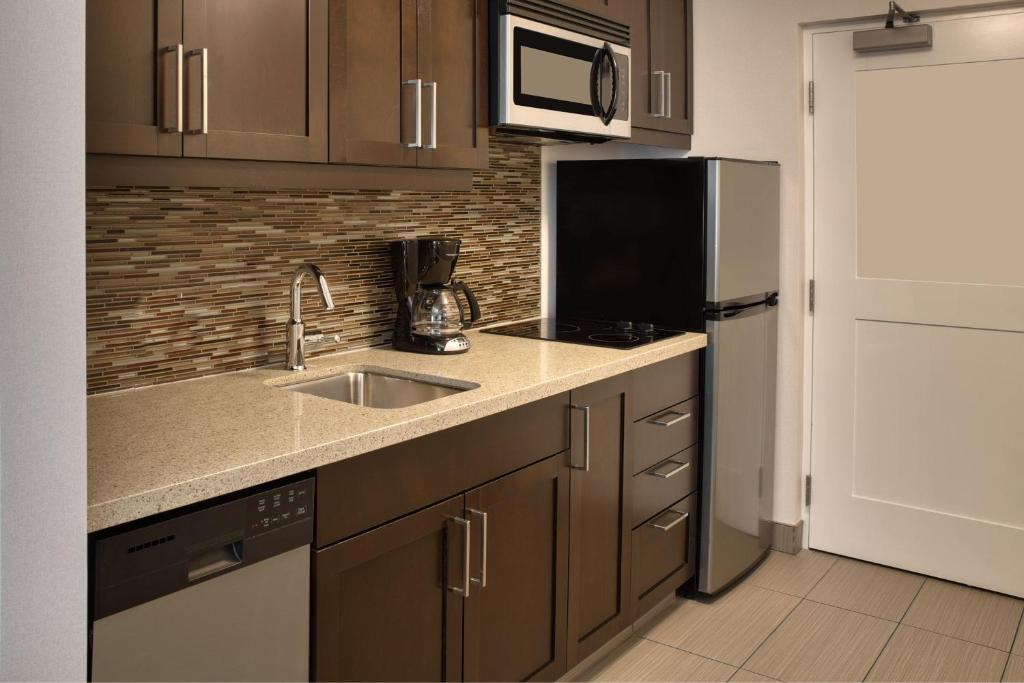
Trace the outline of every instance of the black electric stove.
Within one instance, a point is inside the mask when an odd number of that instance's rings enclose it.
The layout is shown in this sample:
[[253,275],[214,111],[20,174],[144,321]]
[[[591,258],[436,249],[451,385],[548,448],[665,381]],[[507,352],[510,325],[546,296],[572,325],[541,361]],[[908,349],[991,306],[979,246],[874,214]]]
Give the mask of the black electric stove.
[[685,333],[681,331],[661,328],[648,324],[624,321],[610,322],[576,319],[548,318],[515,323],[485,329],[481,332],[501,335],[563,342],[611,348],[630,349]]

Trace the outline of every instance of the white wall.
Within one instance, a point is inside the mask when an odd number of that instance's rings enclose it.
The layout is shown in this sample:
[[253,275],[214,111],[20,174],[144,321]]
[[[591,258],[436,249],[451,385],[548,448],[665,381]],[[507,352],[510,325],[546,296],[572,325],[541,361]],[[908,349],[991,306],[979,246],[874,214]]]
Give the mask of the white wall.
[[[804,389],[805,341],[809,343],[809,320],[806,314],[806,284],[809,273],[805,242],[804,205],[804,92],[802,24],[881,17],[889,4],[883,0],[694,0],[694,119],[693,154],[779,161],[782,166],[779,362],[774,520],[794,524],[803,517],[802,485],[806,403]],[[673,154],[665,150],[620,144],[550,146],[542,152],[542,255],[545,259],[545,275],[550,271],[550,225],[554,225],[554,162],[559,159],[664,156]],[[962,0],[916,0],[902,3],[908,10],[919,11],[1011,4]],[[553,300],[547,279],[542,287],[546,306]]]
[[84,2],[56,0],[3,0],[0,4],[0,680],[84,680],[86,673],[86,490],[84,228]]

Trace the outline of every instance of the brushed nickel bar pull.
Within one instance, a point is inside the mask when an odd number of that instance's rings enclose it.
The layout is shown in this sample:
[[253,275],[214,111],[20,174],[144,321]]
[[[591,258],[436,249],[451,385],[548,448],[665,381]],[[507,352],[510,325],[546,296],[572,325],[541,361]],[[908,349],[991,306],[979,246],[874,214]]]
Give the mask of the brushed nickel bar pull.
[[437,82],[430,82],[423,85],[424,89],[429,88],[431,93],[431,116],[429,134],[429,142],[423,147],[427,149],[437,149],[437,100],[438,86]]
[[664,72],[663,81],[665,85],[663,90],[664,104],[663,110],[664,112],[664,117],[669,118],[671,117],[671,72]]
[[193,49],[186,53],[187,57],[200,56],[201,110],[201,123],[199,128],[189,128],[188,134],[208,134],[208,48]]
[[414,138],[412,143],[404,143],[405,148],[418,148],[422,147],[422,92],[423,84],[422,79],[415,79],[402,81],[401,86],[413,85],[415,89],[414,96]]
[[671,513],[676,514],[680,516],[668,524],[660,524],[656,521],[651,523],[650,526],[656,529],[666,532],[677,526],[689,517],[689,513],[680,513],[673,510],[669,510],[664,514]]
[[448,586],[449,589],[465,598],[469,598],[471,581],[470,577],[471,547],[471,524],[470,520],[459,517],[453,517],[452,520],[458,525],[463,527],[464,531],[463,558],[463,573],[462,586]]
[[[648,421],[651,424],[666,427],[671,426],[689,418],[692,416],[692,412],[681,413],[671,410],[669,410]],[[663,419],[670,415],[675,415],[676,417],[669,419]]]
[[[180,133],[184,132],[183,98],[183,64],[184,60],[183,45],[179,43],[175,46],[169,46],[162,49],[165,54],[172,52],[176,54],[176,120],[174,125],[167,125],[165,120],[163,128],[164,132],[175,133]],[[166,115],[166,107],[164,107],[164,112]]]
[[[688,462],[680,464],[674,461],[669,461],[655,469],[649,470],[648,474],[659,478],[668,479],[676,475],[690,467],[690,463]],[[665,465],[677,465],[670,472],[661,472],[659,468]]]
[[657,118],[661,118],[665,116],[665,90],[664,71],[658,70],[652,72],[652,88],[656,82],[657,83],[659,95],[658,107],[656,111],[652,111],[652,117]]
[[590,406],[584,406],[570,405],[570,409],[582,411],[584,424],[584,437],[583,441],[584,455],[584,462],[582,466],[573,464],[570,458],[570,467],[587,472],[590,470]]
[[480,585],[481,588],[486,588],[487,584],[487,572],[488,524],[488,513],[480,510],[466,508],[469,514],[479,516],[481,523],[481,532],[482,536],[481,545],[481,559],[480,578],[472,578],[471,581]]

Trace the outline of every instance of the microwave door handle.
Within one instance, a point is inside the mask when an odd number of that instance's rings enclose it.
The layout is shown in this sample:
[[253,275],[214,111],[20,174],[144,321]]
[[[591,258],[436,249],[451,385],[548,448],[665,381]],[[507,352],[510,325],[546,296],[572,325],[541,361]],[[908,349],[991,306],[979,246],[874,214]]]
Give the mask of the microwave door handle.
[[616,114],[619,96],[619,90],[620,86],[618,72],[618,67],[612,47],[606,42],[603,47],[603,51],[607,57],[611,76],[611,100],[606,115],[601,119],[605,125],[610,124]]
[[[612,48],[606,41],[603,46],[596,51],[592,64],[590,77],[591,83],[591,102],[595,115],[599,117],[603,124],[607,126],[614,117],[617,107],[619,86],[617,65]],[[606,59],[608,61],[611,73],[611,101],[609,107],[605,110],[601,97],[601,66]]]

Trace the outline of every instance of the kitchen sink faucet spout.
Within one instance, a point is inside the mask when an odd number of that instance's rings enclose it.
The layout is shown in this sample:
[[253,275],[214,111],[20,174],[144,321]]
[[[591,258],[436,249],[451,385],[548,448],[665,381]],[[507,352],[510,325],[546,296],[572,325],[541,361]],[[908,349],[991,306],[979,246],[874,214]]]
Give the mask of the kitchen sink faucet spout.
[[287,325],[287,348],[286,369],[298,371],[305,369],[304,358],[304,348],[305,340],[304,325],[301,315],[301,284],[304,276],[310,275],[315,282],[325,310],[330,311],[334,309],[333,301],[325,277],[317,265],[306,263],[297,267],[292,276],[290,318]]

